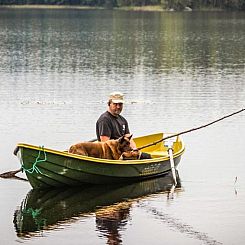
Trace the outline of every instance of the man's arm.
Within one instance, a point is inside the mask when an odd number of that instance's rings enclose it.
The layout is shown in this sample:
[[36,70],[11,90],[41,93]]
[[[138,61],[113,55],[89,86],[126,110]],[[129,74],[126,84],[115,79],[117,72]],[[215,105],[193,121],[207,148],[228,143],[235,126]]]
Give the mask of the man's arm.
[[[136,149],[137,149],[137,148],[136,144],[132,138],[131,137],[130,144],[131,148]],[[125,136],[129,137],[130,135],[131,134],[126,134]]]
[[110,139],[111,132],[110,121],[109,123],[108,119],[104,118],[102,121],[102,119],[97,121],[96,126],[96,131],[97,137],[99,141],[104,142]]
[[137,148],[136,144],[133,139],[131,139],[130,141],[130,145],[135,151]]
[[106,136],[100,136],[100,141],[103,142],[104,142],[110,139],[110,137]]

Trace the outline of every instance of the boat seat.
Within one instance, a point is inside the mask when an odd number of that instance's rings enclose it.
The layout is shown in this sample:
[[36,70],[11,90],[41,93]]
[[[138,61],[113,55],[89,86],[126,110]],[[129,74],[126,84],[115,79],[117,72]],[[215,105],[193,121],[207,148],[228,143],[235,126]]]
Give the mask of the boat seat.
[[145,152],[151,155],[153,159],[154,158],[163,157],[167,157],[168,155],[168,153],[167,152],[159,151],[153,151],[149,152]]

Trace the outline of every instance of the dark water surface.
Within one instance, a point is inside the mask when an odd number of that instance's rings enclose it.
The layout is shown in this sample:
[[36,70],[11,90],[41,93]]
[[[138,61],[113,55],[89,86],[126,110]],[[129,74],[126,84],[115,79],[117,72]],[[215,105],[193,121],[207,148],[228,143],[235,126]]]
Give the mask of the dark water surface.
[[[95,137],[95,120],[106,108],[107,95],[111,92],[117,90],[124,92],[127,100],[123,114],[129,121],[131,130],[135,136],[161,131],[170,132],[177,132],[202,125],[245,107],[245,14],[216,12],[208,13],[148,13],[108,11],[17,10],[0,10],[0,172],[19,168],[18,160],[12,153],[17,143],[22,142],[40,145],[57,149],[66,149],[73,143]],[[229,244],[239,245],[245,242],[245,171],[244,158],[245,112],[203,129],[184,135],[186,149],[178,169],[182,185],[171,195],[167,194],[169,179],[165,178],[122,187],[105,187],[95,188],[87,187],[69,190],[55,190],[48,192],[31,191],[30,185],[25,181],[0,179],[1,200],[0,205],[1,215],[0,228],[2,236],[1,244],[153,244]]]

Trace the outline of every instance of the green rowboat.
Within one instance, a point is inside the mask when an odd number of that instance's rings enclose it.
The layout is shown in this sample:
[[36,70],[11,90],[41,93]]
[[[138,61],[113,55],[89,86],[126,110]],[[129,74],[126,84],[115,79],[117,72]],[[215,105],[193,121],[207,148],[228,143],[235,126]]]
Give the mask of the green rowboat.
[[[17,145],[18,150],[17,155],[19,157],[22,168],[26,175],[31,185],[34,189],[39,188],[59,187],[68,186],[77,186],[85,184],[104,184],[130,182],[163,175],[167,173],[171,170],[170,162],[170,158],[168,154],[168,147],[164,145],[166,142],[162,141],[154,145],[148,146],[142,150],[152,155],[152,159],[138,160],[114,160],[102,159],[72,154],[65,151],[61,151],[33,145],[21,143]],[[171,147],[173,150],[173,157],[175,168],[176,168],[180,161],[182,155],[185,149],[184,145],[180,137],[175,137]],[[158,133],[135,138],[134,139],[138,148],[160,140],[167,135],[162,133]]]

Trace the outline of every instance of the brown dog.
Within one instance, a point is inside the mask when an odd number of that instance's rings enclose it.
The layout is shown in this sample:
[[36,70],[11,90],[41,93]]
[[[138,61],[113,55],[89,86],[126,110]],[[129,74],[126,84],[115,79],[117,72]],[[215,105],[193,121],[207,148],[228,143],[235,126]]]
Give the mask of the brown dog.
[[76,144],[71,146],[68,152],[74,154],[89,156],[97,158],[109,159],[114,160],[118,160],[124,152],[128,152],[132,151],[132,149],[130,145],[130,139],[132,138],[132,134],[128,137],[124,135],[125,136],[123,136],[116,140],[110,140],[103,142],[84,142]]

